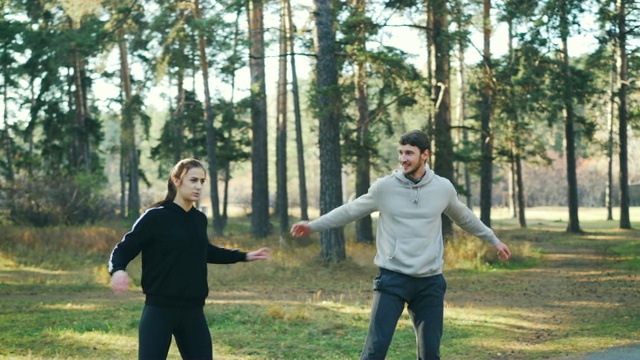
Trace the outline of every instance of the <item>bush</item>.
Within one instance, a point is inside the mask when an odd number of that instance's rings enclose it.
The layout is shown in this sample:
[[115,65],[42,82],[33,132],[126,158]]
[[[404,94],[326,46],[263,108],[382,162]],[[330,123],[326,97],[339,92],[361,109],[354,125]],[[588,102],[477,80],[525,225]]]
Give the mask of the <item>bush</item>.
[[105,195],[106,178],[102,174],[79,173],[71,175],[41,176],[22,177],[15,180],[11,186],[5,188],[5,200],[8,206],[10,220],[18,224],[26,224],[40,227],[55,225],[70,225],[91,223],[106,218],[113,210],[114,206],[110,204]]

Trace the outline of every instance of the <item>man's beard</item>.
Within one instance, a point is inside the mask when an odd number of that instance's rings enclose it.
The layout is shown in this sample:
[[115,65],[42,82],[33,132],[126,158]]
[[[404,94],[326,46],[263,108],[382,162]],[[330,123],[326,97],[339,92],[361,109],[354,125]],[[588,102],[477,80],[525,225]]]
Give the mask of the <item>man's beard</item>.
[[404,172],[405,177],[406,176],[410,176],[413,177],[413,176],[417,171],[419,168],[419,166],[413,166],[408,170]]

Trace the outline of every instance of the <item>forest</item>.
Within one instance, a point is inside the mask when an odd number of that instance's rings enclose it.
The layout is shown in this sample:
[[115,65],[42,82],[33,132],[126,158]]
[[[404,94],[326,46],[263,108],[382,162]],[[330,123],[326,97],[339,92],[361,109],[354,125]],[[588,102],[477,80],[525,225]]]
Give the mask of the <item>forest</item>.
[[[412,128],[427,131],[433,144],[429,164],[436,173],[451,180],[470,207],[478,208],[481,220],[490,227],[492,207],[508,207],[523,229],[527,227],[526,208],[537,206],[566,206],[569,216],[567,232],[580,233],[580,207],[605,207],[621,229],[631,229],[629,207],[640,202],[640,146],[640,98],[636,76],[640,66],[640,3],[633,0],[348,0],[344,1],[242,0],[190,1],[106,0],[4,0],[0,22],[1,110],[0,186],[4,221],[37,226],[85,224],[111,217],[136,218],[143,209],[162,195],[170,167],[185,156],[203,159],[208,166],[207,198],[201,206],[209,213],[214,236],[222,235],[235,207],[251,218],[250,233],[257,238],[288,232],[292,219],[309,219],[314,208],[322,214],[366,192],[371,182],[397,166],[397,137]],[[344,232],[340,229],[321,233],[324,260],[344,259]],[[373,219],[367,216],[356,223],[356,242],[373,242]]]

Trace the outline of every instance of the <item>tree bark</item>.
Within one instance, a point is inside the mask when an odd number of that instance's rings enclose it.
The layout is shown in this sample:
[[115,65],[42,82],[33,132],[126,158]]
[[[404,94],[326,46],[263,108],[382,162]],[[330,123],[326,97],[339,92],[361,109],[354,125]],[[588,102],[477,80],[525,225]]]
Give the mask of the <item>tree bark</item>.
[[289,230],[288,205],[287,182],[287,59],[287,0],[281,0],[281,13],[279,45],[280,45],[279,70],[279,75],[277,87],[277,107],[276,130],[276,180],[277,184],[276,201],[276,207],[279,220],[279,229],[281,234],[286,234]]
[[[132,218],[136,218],[140,215],[141,203],[139,193],[139,172],[138,155],[135,137],[136,127],[132,112],[128,109],[131,105],[132,93],[130,68],[128,62],[128,54],[124,28],[118,29],[118,42],[120,61],[121,88],[123,96],[123,101],[121,119],[121,176],[127,177],[122,179],[121,184],[121,195],[127,194],[125,217]],[[124,205],[124,200],[120,202]]]
[[[14,180],[13,149],[13,143],[9,129],[8,95],[9,81],[10,74],[7,63],[3,61],[3,74],[4,80],[3,85],[3,119],[2,142],[5,151],[6,167],[6,180],[12,185]],[[2,52],[7,52],[7,46],[6,44]],[[9,192],[8,196],[13,197],[13,193]]]
[[[453,147],[451,133],[450,90],[449,82],[450,68],[450,50],[448,34],[448,16],[447,1],[443,0],[429,1],[430,9],[433,13],[433,45],[435,64],[434,78],[435,82],[434,105],[435,119],[435,130],[433,135],[435,142],[434,152],[435,156],[434,171],[439,175],[453,182],[454,169],[453,164]],[[442,222],[443,238],[448,239],[453,236],[453,229],[452,222],[446,215],[442,215]]]
[[[332,11],[331,0],[314,0],[316,25],[315,32],[315,41],[317,57],[316,71],[317,81],[317,108],[319,119],[320,173],[320,212],[324,214],[341,205],[342,199],[340,140],[340,115],[341,111],[335,48],[334,18]],[[320,233],[323,261],[328,262],[337,262],[346,259],[344,234],[342,228],[338,228]]]
[[492,31],[490,14],[491,4],[491,0],[483,0],[483,87],[481,93],[481,179],[480,202],[480,218],[484,224],[490,227],[491,223],[492,192],[493,178],[492,174],[493,164],[493,136],[491,128],[492,100],[492,74],[491,55],[490,40]]
[[[468,143],[468,131],[464,123],[467,117],[466,80],[466,67],[465,60],[466,40],[461,38],[458,42],[458,63],[459,63],[457,75],[459,93],[458,106],[457,123],[461,130],[462,147],[466,147]],[[462,175],[466,192],[465,198],[467,207],[473,209],[471,189],[471,180],[470,173],[468,169],[468,162],[462,162]],[[462,21],[458,21],[458,29],[466,29],[467,27]],[[458,0],[456,7],[461,10],[460,2]]]
[[619,103],[618,108],[619,130],[619,159],[620,173],[619,177],[620,185],[620,229],[631,229],[629,208],[630,204],[630,197],[628,175],[628,150],[627,127],[628,123],[627,106],[627,91],[629,86],[628,67],[628,56],[626,48],[627,43],[626,12],[625,0],[616,0],[618,31],[618,56],[619,86],[618,93]]
[[613,66],[610,72],[610,86],[608,102],[607,116],[608,128],[607,153],[607,180],[605,190],[605,206],[607,210],[607,221],[613,221],[613,168],[614,146],[614,126],[613,122],[615,110],[614,94],[616,81],[616,74]]
[[[71,51],[71,56],[73,71],[73,76],[75,111],[73,142],[72,157],[73,165],[77,168],[83,168],[87,171],[91,166],[91,162],[86,124],[87,111],[84,92],[85,88],[83,81],[82,81],[84,69],[84,59],[74,47]],[[74,22],[70,17],[68,21],[70,29],[74,29]]]
[[[210,194],[213,219],[212,223],[215,236],[221,236],[223,233],[223,223],[220,213],[220,207],[218,187],[218,176],[216,152],[216,138],[215,129],[213,124],[214,118],[209,85],[209,73],[208,58],[206,52],[206,38],[202,29],[198,29],[198,44],[200,68],[204,90],[206,131],[207,154],[209,165],[209,174]],[[202,17],[199,5],[199,0],[194,0],[194,18],[201,21]]]
[[250,57],[249,62],[251,81],[251,91],[252,147],[252,192],[251,201],[252,205],[251,224],[251,229],[253,236],[260,238],[266,237],[271,232],[271,225],[269,219],[268,159],[267,128],[267,112],[266,97],[264,49],[263,0],[249,0],[248,5],[249,34],[250,46]]
[[294,31],[294,26],[292,18],[291,4],[290,0],[287,0],[288,39],[289,41],[291,73],[292,79],[292,91],[294,106],[294,111],[296,138],[297,161],[300,203],[301,220],[308,220],[308,197],[306,183],[306,173],[304,155],[304,144],[302,132],[302,126],[299,89],[298,84],[297,72],[295,56]]
[[[360,26],[357,31],[357,39],[355,45],[357,54],[355,68],[355,100],[358,114],[357,125],[357,138],[359,145],[356,160],[356,198],[367,193],[371,182],[370,178],[371,158],[369,147],[369,112],[368,91],[367,87],[368,77],[366,71],[366,63],[363,56],[366,52],[366,27]],[[372,219],[370,214],[356,221],[356,242],[373,243]],[[354,4],[359,17],[363,19],[366,15],[366,0],[355,0]]]
[[575,116],[573,105],[573,94],[571,82],[571,77],[570,60],[568,50],[568,36],[569,32],[568,17],[568,11],[566,7],[566,3],[563,3],[560,12],[560,27],[564,81],[563,88],[563,109],[565,121],[565,142],[567,169],[568,193],[569,221],[567,229],[568,232],[577,233],[582,232],[579,224],[578,211],[579,204],[578,197],[578,189],[576,169],[576,161],[574,131]]

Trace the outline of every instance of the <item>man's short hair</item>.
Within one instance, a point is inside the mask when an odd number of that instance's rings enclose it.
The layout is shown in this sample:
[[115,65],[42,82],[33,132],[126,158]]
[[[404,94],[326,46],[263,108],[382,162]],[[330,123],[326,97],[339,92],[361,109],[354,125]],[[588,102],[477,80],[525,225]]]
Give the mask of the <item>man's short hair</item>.
[[428,136],[422,131],[418,130],[414,130],[404,134],[400,137],[399,144],[402,145],[409,145],[413,146],[418,147],[421,154],[426,150],[430,150],[430,142]]

